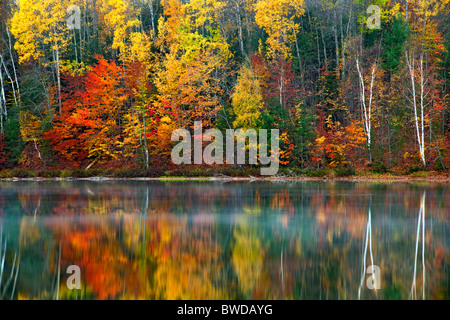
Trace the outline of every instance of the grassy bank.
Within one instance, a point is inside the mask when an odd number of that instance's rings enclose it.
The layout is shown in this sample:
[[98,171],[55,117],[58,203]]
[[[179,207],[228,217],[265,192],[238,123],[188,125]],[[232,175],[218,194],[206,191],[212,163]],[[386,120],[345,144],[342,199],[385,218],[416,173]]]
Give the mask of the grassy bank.
[[[6,170],[0,171],[0,179],[11,179],[16,178],[21,179],[28,178],[84,178],[101,177],[122,179],[125,178],[209,178],[213,177],[218,178],[261,178],[260,169],[256,168],[239,169],[228,167],[220,168],[191,168],[169,169],[152,168],[148,169],[121,169],[107,170],[103,169],[81,170],[47,170],[33,171],[18,169]],[[338,178],[367,179],[403,179],[410,178],[415,180],[420,179],[431,179],[435,178],[450,179],[450,175],[444,172],[430,171],[419,171],[411,173],[407,172],[393,173],[357,172],[351,168],[342,168],[313,170],[289,168],[282,168],[275,177],[278,178],[321,178],[334,179]]]

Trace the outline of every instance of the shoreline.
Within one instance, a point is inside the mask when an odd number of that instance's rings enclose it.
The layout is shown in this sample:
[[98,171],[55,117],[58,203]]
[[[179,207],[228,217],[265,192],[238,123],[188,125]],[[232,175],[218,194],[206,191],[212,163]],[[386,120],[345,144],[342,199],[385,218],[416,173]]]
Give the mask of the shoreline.
[[253,177],[168,177],[110,177],[104,176],[80,178],[82,177],[54,177],[50,178],[44,177],[20,178],[21,177],[1,178],[0,182],[15,182],[26,181],[30,182],[53,181],[95,181],[99,182],[106,181],[189,181],[201,181],[205,182],[212,181],[233,182],[231,181],[252,182],[264,181],[281,182],[279,181],[288,182],[347,182],[362,183],[366,182],[379,183],[399,183],[422,182],[437,184],[450,184],[450,176],[439,176],[417,177],[413,177],[405,175],[399,176],[362,176],[340,177]]

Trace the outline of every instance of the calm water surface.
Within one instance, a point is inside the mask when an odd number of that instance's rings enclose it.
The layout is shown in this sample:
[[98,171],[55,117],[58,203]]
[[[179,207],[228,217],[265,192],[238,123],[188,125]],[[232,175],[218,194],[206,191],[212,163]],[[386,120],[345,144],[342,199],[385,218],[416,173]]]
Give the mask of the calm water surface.
[[[0,182],[0,299],[307,299],[450,299],[450,193],[447,186],[423,184],[406,184],[310,182],[233,182],[64,181],[60,182]],[[67,267],[78,265],[81,271],[81,290],[67,289]],[[370,265],[379,266],[381,290],[369,290],[366,284],[372,275],[363,271]]]

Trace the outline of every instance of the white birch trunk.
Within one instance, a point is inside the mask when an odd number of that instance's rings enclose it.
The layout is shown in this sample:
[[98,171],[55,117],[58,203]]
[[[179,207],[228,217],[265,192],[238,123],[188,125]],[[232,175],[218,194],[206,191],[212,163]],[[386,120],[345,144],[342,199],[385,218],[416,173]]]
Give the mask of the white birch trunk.
[[408,67],[411,82],[412,90],[412,99],[414,112],[416,133],[418,142],[421,159],[425,168],[426,165],[425,153],[424,142],[424,87],[423,60],[423,56],[421,56],[420,61],[420,96],[421,120],[419,126],[418,113],[418,109],[416,95],[415,70],[415,61],[414,57],[411,58],[406,51],[406,60]]
[[16,93],[15,84],[8,70],[2,54],[0,54],[0,69],[2,65],[3,65],[5,72],[10,81],[12,88],[14,100],[16,105],[17,105],[17,98]]
[[373,92],[373,88],[375,77],[376,67],[376,63],[373,64],[372,70],[370,86],[368,106],[366,100],[366,94],[364,76],[362,72],[360,67],[358,58],[356,58],[356,64],[359,77],[360,85],[360,96],[363,113],[363,118],[364,130],[366,134],[368,151],[369,153],[369,161],[372,162],[371,147],[372,140],[371,131],[371,118],[372,110]]
[[149,6],[151,18],[152,29],[153,41],[155,41],[156,35],[155,20],[153,5],[153,0],[150,0],[149,2]]
[[16,85],[17,89],[17,93],[19,102],[20,104],[21,99],[19,82],[18,80],[17,71],[15,65],[13,53],[12,48],[11,38],[7,23],[6,24],[6,29],[8,38],[9,50],[10,56],[12,63],[15,80]]
[[241,53],[245,55],[244,45],[243,38],[243,32],[242,23],[239,5],[238,2],[235,2],[236,20],[237,20],[238,28],[239,41]]
[[56,48],[56,57],[57,67],[56,65],[57,71],[56,69],[57,76],[58,94],[58,100],[59,108],[59,112],[61,112],[62,105],[61,94],[61,89],[60,70],[60,63],[59,54],[59,50],[57,42],[55,42]]
[[6,98],[5,93],[3,79],[3,74],[1,70],[1,65],[0,67],[0,84],[1,88],[0,103],[0,134],[3,135],[4,133],[3,123],[3,119],[4,115],[6,119],[7,113],[6,102]]
[[0,68],[0,83],[1,87],[0,106],[0,110],[1,114],[7,116],[6,101],[6,97],[4,88],[3,75],[1,68],[1,65]]

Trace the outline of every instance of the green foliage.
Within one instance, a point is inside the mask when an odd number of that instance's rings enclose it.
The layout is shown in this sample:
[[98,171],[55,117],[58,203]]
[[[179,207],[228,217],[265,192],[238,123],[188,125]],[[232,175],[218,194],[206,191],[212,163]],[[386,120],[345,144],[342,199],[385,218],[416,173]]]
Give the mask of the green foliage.
[[387,30],[385,31],[382,46],[382,54],[383,62],[382,67],[383,69],[392,73],[396,73],[400,65],[400,61],[402,57],[403,48],[405,44],[407,37],[407,26],[403,18],[403,17],[398,16],[391,22],[389,26],[386,26]]
[[326,169],[318,169],[309,172],[306,174],[310,177],[323,177],[327,176],[328,170]]
[[335,172],[337,177],[343,177],[354,176],[356,173],[355,169],[353,167],[349,166],[345,166],[343,167],[338,167],[333,169]]
[[412,174],[419,172],[422,168],[419,166],[412,166],[408,167],[408,171],[411,175]]
[[372,165],[372,167],[371,172],[376,173],[385,173],[387,172],[387,168],[383,162],[381,161],[375,161]]
[[24,145],[24,143],[21,136],[19,119],[18,110],[15,108],[11,110],[8,119],[4,125],[5,136],[4,137],[4,141],[6,145],[4,148],[4,154],[7,155],[7,159],[4,164],[5,167],[10,168],[16,165],[19,160],[21,156]]
[[431,173],[429,172],[422,171],[419,171],[411,173],[411,177],[418,178],[425,178],[431,175]]

